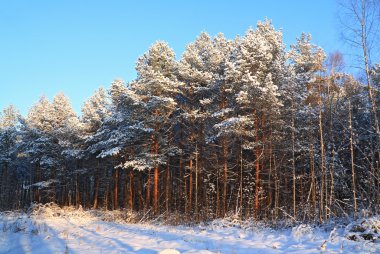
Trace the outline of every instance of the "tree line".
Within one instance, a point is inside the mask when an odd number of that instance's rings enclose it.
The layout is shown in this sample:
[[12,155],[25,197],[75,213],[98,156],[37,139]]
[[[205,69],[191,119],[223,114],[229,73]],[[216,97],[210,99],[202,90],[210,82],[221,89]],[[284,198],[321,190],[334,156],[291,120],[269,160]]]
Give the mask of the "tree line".
[[284,218],[299,221],[322,222],[335,217],[356,216],[362,211],[377,213],[380,205],[380,156],[378,118],[380,65],[368,65],[367,78],[359,79],[343,71],[343,55],[337,51],[327,57],[322,48],[312,43],[310,35],[302,34],[288,50],[282,40],[282,32],[274,28],[270,21],[266,20],[246,32],[243,36],[228,41],[221,33],[213,37],[203,32],[188,46],[179,60],[166,42],[156,42],[136,61],[137,78],[129,83],[116,79],[107,90],[100,88],[83,104],[81,117],[75,114],[67,97],[60,92],[51,102],[44,96],[31,107],[27,115],[22,117],[12,105],[4,109],[0,118],[0,206],[2,210],[24,208],[32,202],[54,202],[60,205],[99,209],[124,209],[151,215],[181,215],[185,218],[200,221],[234,214],[240,217],[274,222]]

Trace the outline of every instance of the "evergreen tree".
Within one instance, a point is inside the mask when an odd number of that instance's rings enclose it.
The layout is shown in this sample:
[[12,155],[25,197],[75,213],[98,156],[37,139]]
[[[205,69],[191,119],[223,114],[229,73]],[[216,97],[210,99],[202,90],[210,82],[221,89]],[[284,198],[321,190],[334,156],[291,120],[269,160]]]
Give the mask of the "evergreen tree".
[[[133,83],[132,87],[142,98],[145,103],[147,112],[144,125],[153,130],[151,137],[151,152],[148,158],[154,166],[153,203],[153,212],[158,213],[159,195],[159,172],[160,166],[168,163],[168,159],[173,152],[173,148],[170,146],[172,129],[173,125],[171,121],[173,114],[177,107],[175,98],[179,93],[179,88],[180,84],[175,75],[176,66],[175,55],[172,49],[164,42],[155,42],[143,56],[138,59],[136,67],[138,75],[137,80]],[[148,173],[147,188],[146,204],[150,204],[150,173]]]

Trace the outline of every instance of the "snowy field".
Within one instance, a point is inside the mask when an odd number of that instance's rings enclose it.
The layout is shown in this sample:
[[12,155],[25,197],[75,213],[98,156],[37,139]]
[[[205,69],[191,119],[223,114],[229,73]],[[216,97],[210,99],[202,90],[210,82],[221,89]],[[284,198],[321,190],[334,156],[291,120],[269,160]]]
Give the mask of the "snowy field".
[[352,237],[361,238],[357,233],[349,232],[354,229],[376,238],[375,234],[370,234],[369,229],[359,228],[354,224],[344,227],[333,226],[329,230],[302,225],[293,228],[277,230],[257,226],[253,227],[243,226],[237,227],[232,225],[231,221],[224,220],[216,221],[206,226],[185,227],[181,226],[163,226],[148,224],[133,224],[105,221],[104,217],[96,216],[90,212],[70,210],[72,211],[43,210],[27,214],[7,213],[1,214],[0,227],[0,253],[34,253],[38,254],[57,253],[138,253],[142,254],[159,253],[300,253],[380,253],[380,244],[377,240],[367,241],[361,239],[357,241],[348,240],[346,236],[357,234]]

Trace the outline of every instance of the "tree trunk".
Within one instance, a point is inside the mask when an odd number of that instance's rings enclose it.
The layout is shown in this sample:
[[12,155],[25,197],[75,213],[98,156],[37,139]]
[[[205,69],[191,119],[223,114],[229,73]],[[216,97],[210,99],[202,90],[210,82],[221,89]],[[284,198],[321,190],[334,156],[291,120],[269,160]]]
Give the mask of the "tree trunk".
[[98,200],[99,186],[100,180],[98,174],[95,174],[95,182],[94,197],[93,209],[97,209],[98,207]]
[[146,185],[146,197],[145,206],[145,210],[149,209],[150,203],[150,195],[151,189],[150,191],[151,187],[150,188],[151,184],[151,171],[149,168],[147,176],[148,177]]
[[241,140],[240,149],[240,187],[240,216],[242,220],[243,214],[243,155],[242,142]]
[[123,180],[124,178],[123,183],[123,208],[126,209],[128,208],[128,202],[129,198],[128,189],[128,175],[125,169],[122,172]]
[[[158,212],[158,193],[159,175],[159,167],[157,163],[156,164],[154,170],[154,213],[157,214]],[[157,136],[154,141],[154,152],[156,156],[158,156],[158,152],[159,148],[158,140]]]
[[114,187],[114,210],[117,209],[118,209],[118,186],[119,172],[117,167],[115,170]]
[[195,160],[195,214],[197,221],[198,219],[198,146],[196,143]]
[[192,213],[192,204],[193,188],[193,178],[192,174],[193,168],[193,162],[192,157],[189,162],[189,186],[188,203],[188,212],[191,213]]
[[310,130],[309,133],[309,147],[310,165],[311,177],[310,182],[311,194],[312,198],[311,205],[313,209],[312,210],[312,216],[314,221],[315,221],[317,213],[317,209],[316,202],[317,202],[316,195],[317,195],[316,190],[316,180],[315,169],[314,152],[313,137],[314,137],[312,129],[312,121],[311,108],[309,104],[309,113],[308,126]]
[[129,188],[128,201],[129,205],[128,203],[128,207],[132,212],[134,208],[133,205],[134,198],[133,193],[133,186],[134,180],[133,173],[132,169],[129,173]]
[[166,212],[168,215],[169,211],[169,196],[170,186],[173,184],[170,181],[170,159],[168,159],[167,163],[166,174],[166,178],[165,195]]
[[357,212],[357,206],[356,193],[355,168],[354,159],[353,140],[353,136],[352,119],[352,115],[351,100],[349,100],[349,120],[350,138],[350,148],[351,162],[352,180],[352,188],[353,196],[354,214],[354,218],[356,218]]
[[104,196],[104,204],[105,210],[108,210],[108,203],[109,189],[109,185],[107,182],[107,184]]
[[[365,69],[368,94],[370,100],[371,108],[372,113],[374,121],[374,126],[376,133],[376,138],[377,136],[375,148],[377,152],[377,160],[380,161],[380,134],[379,123],[377,114],[377,110],[375,90],[372,87],[372,77],[370,69],[372,67],[370,66],[369,51],[370,49],[368,43],[368,38],[369,34],[367,32],[367,26],[373,26],[373,23],[367,24],[367,15],[366,0],[361,0],[361,14],[360,18],[361,34],[361,45],[363,54],[363,58]],[[373,177],[374,186],[376,186],[376,190],[372,193],[376,193],[377,196],[375,205],[378,206],[379,204],[379,180],[376,172],[372,177]],[[357,16],[359,14],[355,13]]]
[[296,177],[295,158],[295,124],[294,107],[292,102],[292,104],[292,144],[292,167],[293,185],[293,220],[295,220],[296,216]]
[[216,184],[216,207],[215,212],[217,217],[221,216],[220,215],[220,192],[219,188],[220,188],[219,184],[219,180],[220,176],[219,167],[217,167],[217,171]]
[[[321,162],[321,170],[322,174],[321,187],[321,215],[322,213],[325,221],[327,220],[327,199],[328,201],[327,193],[325,185],[327,186],[326,181],[325,183],[326,178],[325,165],[325,155],[324,150],[325,152],[324,145],[323,131],[322,112],[322,102],[320,97],[319,102],[319,126],[320,142]],[[321,92],[320,83],[319,85],[319,92]],[[321,216],[320,218],[321,222],[323,221]],[[324,196],[324,194],[325,190],[326,192]],[[323,199],[326,198],[326,200]]]
[[75,200],[76,208],[78,209],[80,204],[80,200],[79,185],[79,177],[77,173],[76,175],[76,187]]
[[279,183],[280,179],[279,181],[277,166],[276,161],[276,157],[274,154],[273,158],[274,176],[275,188],[274,205],[274,220],[276,223],[278,219],[279,205],[279,191],[280,193],[279,186],[280,185]]
[[254,213],[256,218],[258,217],[259,201],[259,190],[260,174],[259,176],[260,170],[260,159],[259,140],[260,142],[259,133],[259,122],[257,113],[255,110],[255,123],[256,135],[255,154],[255,194]]
[[224,217],[226,214],[226,209],[227,187],[227,175],[228,171],[227,160],[227,154],[226,141],[224,137],[223,140],[223,178],[223,189],[222,208],[222,216]]

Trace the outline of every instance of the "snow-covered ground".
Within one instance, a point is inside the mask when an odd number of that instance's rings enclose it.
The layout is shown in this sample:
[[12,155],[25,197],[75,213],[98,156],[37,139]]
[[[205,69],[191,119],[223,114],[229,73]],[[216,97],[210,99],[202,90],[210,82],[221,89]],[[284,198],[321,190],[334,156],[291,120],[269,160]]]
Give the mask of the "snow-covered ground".
[[55,253],[139,253],[143,254],[158,253],[276,253],[380,253],[380,243],[365,241],[353,241],[346,239],[347,227],[333,227],[329,230],[302,225],[290,229],[274,230],[263,227],[237,227],[227,226],[224,220],[214,222],[207,226],[186,227],[182,226],[161,226],[149,224],[133,224],[105,221],[100,217],[84,211],[59,212],[55,211],[50,213],[45,211],[41,213],[24,214],[16,213],[2,213],[0,219],[0,253],[34,253],[38,254]]

